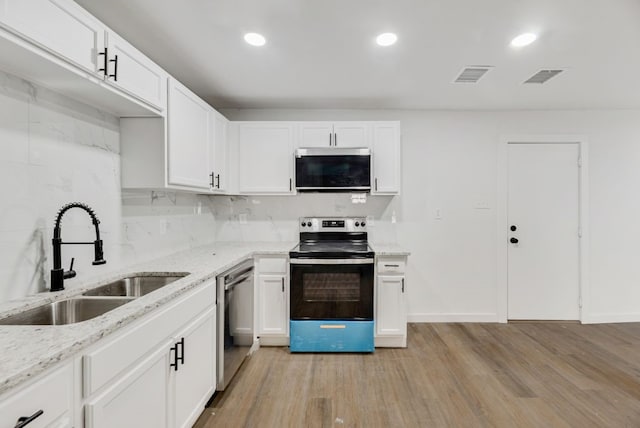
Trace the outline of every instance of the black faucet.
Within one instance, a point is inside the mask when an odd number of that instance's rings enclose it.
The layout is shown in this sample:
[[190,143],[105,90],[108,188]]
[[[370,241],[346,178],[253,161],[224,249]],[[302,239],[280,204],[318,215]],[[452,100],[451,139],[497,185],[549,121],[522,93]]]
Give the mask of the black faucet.
[[[51,292],[64,290],[63,280],[77,276],[73,268],[74,259],[72,258],[70,269],[66,271],[62,268],[61,251],[62,244],[86,245],[94,244],[94,258],[93,265],[101,265],[106,263],[103,257],[103,242],[100,238],[99,225],[100,222],[92,209],[84,203],[74,202],[63,206],[59,211],[56,218],[52,242],[53,246],[53,268],[51,271],[51,285],[50,290]],[[91,218],[96,232],[96,238],[94,242],[62,242],[60,224],[63,215],[71,208],[80,208],[86,211]]]

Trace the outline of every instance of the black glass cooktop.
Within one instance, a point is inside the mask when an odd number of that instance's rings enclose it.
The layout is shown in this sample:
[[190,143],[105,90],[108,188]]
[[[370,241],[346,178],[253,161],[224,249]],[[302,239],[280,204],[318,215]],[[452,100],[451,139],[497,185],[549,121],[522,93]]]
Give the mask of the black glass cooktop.
[[299,258],[353,258],[366,258],[373,257],[374,253],[366,241],[351,241],[347,240],[339,241],[303,241],[291,250],[290,257]]

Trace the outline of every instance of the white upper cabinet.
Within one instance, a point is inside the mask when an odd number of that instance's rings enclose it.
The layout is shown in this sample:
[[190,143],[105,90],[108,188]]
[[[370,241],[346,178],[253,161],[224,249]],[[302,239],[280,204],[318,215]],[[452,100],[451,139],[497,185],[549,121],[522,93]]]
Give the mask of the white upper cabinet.
[[293,123],[284,122],[239,122],[238,127],[238,153],[239,187],[240,193],[250,193],[290,194],[294,193],[293,182],[294,133],[295,127]]
[[[6,68],[12,72],[74,97],[126,116],[129,111],[134,115],[145,115],[145,111],[162,114],[166,108],[166,84],[167,74],[160,67],[77,4],[70,0],[0,0],[0,24],[22,39],[39,47],[43,52],[31,49],[11,51],[14,61]],[[135,109],[128,104],[142,103],[142,107]],[[118,102],[120,98],[126,99],[125,94],[132,100]],[[56,61],[62,62],[53,66]]]
[[373,163],[372,174],[372,194],[394,194],[400,192],[401,166],[401,153],[400,146],[401,138],[399,122],[375,122],[372,127],[373,131],[372,154]]
[[212,128],[211,132],[212,140],[210,144],[210,185],[212,192],[219,193],[224,193],[228,188],[228,177],[227,173],[228,163],[227,154],[229,121],[222,115],[218,112],[212,109],[210,113],[210,125]]
[[[107,56],[106,71],[105,77],[107,81],[148,103],[162,112],[166,107],[166,92],[167,73],[161,68],[116,33],[110,31],[107,35],[106,51],[102,51],[101,59]],[[100,63],[101,68],[105,65]]]
[[0,0],[0,22],[9,28],[42,47],[46,50],[71,62],[85,71],[102,76],[102,72],[98,70],[104,62],[97,55],[104,48],[106,28],[102,23],[71,0]]
[[168,184],[210,190],[209,152],[211,140],[209,123],[211,107],[183,85],[173,79],[169,79],[168,112],[167,116],[168,136]]
[[313,148],[324,147],[355,148],[370,147],[370,134],[371,124],[368,122],[301,122],[298,126],[298,142],[297,147]]

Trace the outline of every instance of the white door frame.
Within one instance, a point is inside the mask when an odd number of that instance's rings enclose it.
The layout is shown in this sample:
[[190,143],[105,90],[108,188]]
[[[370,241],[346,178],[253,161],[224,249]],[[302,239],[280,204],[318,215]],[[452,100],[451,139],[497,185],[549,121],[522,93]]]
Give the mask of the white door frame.
[[589,228],[588,209],[589,205],[588,178],[588,143],[585,135],[573,135],[526,134],[501,136],[498,146],[497,171],[497,197],[496,201],[497,223],[497,316],[498,322],[506,323],[508,319],[508,197],[508,143],[515,143],[545,144],[554,143],[577,143],[579,147],[579,153],[581,164],[579,171],[579,224],[581,235],[579,242],[579,289],[581,306],[579,306],[580,320],[583,323],[589,322],[589,279],[588,275],[589,259]]

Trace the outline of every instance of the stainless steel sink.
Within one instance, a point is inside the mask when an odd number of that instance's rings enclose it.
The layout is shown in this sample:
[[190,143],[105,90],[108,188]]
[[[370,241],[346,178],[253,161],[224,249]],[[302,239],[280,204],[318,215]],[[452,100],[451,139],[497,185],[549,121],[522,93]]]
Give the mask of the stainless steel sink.
[[187,275],[188,274],[180,273],[169,276],[150,276],[142,275],[127,277],[88,291],[82,294],[85,296],[116,296],[139,297],[147,294],[163,287]]
[[0,325],[63,325],[76,323],[94,318],[114,309],[131,301],[133,298],[99,298],[77,297],[43,305],[0,320]]

